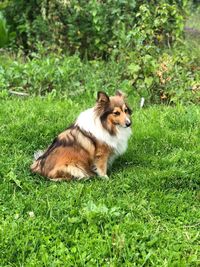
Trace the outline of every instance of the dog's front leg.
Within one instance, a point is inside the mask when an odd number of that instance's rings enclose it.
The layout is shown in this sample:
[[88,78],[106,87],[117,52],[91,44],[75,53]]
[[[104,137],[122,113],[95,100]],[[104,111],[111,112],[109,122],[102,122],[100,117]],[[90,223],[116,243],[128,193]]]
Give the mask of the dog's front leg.
[[108,159],[107,155],[97,155],[95,160],[94,169],[95,173],[97,173],[97,175],[105,178],[108,179],[107,172]]
[[105,178],[108,179],[107,172],[108,164],[108,160],[111,153],[111,149],[105,144],[99,143],[101,144],[98,144],[95,155],[94,166],[94,170],[97,175]]

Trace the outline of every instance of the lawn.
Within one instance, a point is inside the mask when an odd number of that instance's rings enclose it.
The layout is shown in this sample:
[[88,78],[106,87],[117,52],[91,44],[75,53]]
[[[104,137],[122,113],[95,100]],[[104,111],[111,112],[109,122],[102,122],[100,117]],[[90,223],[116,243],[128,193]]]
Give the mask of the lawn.
[[178,104],[176,107],[154,106],[140,110],[133,100],[133,133],[127,152],[115,162],[110,172],[108,181],[96,178],[87,181],[54,183],[30,172],[29,167],[32,161],[34,150],[45,148],[55,136],[74,120],[81,110],[92,105],[94,99],[78,98],[73,100],[57,99],[52,97],[40,98],[18,99],[5,97],[0,100],[0,161],[1,193],[0,206],[1,218],[0,222],[1,236],[0,249],[1,253],[0,266],[67,266],[170,266],[199,266],[200,248],[199,244],[200,210],[199,204],[200,200],[200,107],[192,105],[184,107]]

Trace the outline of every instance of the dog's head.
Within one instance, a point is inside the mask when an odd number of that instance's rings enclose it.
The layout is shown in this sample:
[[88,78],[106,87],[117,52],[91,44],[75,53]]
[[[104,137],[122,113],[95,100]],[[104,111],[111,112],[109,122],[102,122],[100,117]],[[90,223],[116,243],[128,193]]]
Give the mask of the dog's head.
[[112,135],[116,134],[118,129],[121,127],[123,128],[127,128],[131,126],[131,115],[132,111],[131,110],[128,106],[125,100],[125,96],[123,92],[119,91],[117,91],[115,95],[110,97],[104,92],[98,92],[96,105],[95,109],[97,116],[99,116],[102,124],[105,129],[109,131]]

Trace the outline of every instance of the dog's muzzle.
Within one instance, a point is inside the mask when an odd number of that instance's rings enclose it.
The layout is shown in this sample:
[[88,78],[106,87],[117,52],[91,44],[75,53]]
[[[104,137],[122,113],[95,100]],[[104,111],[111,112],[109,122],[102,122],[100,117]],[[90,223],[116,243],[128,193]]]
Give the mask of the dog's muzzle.
[[127,122],[126,125],[126,127],[130,127],[131,126],[131,122]]
[[126,119],[126,125],[125,123],[126,127],[130,127],[131,126],[131,122],[130,119]]

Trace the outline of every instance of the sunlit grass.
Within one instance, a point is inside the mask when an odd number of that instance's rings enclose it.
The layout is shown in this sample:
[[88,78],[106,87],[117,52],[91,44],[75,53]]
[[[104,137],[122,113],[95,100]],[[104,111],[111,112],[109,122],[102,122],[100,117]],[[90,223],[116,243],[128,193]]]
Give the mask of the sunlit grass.
[[1,241],[0,245],[1,257],[1,266],[174,266],[198,266],[199,245],[198,247],[199,234],[198,230],[200,214],[199,206],[200,172],[200,136],[199,132],[200,118],[200,108],[193,106],[185,107],[181,106],[173,107],[155,106],[147,109],[137,110],[136,106],[131,102],[135,111],[133,115],[133,135],[130,141],[128,151],[114,163],[113,167],[109,174],[110,180],[106,181],[95,178],[85,182],[55,183],[46,180],[42,177],[30,173],[29,168],[35,150],[45,148],[55,136],[74,120],[81,110],[92,105],[94,99],[83,96],[81,103],[77,100],[72,101],[64,100],[31,98],[26,100],[7,99],[1,100],[0,111],[0,141],[1,151],[0,155],[1,197]]

